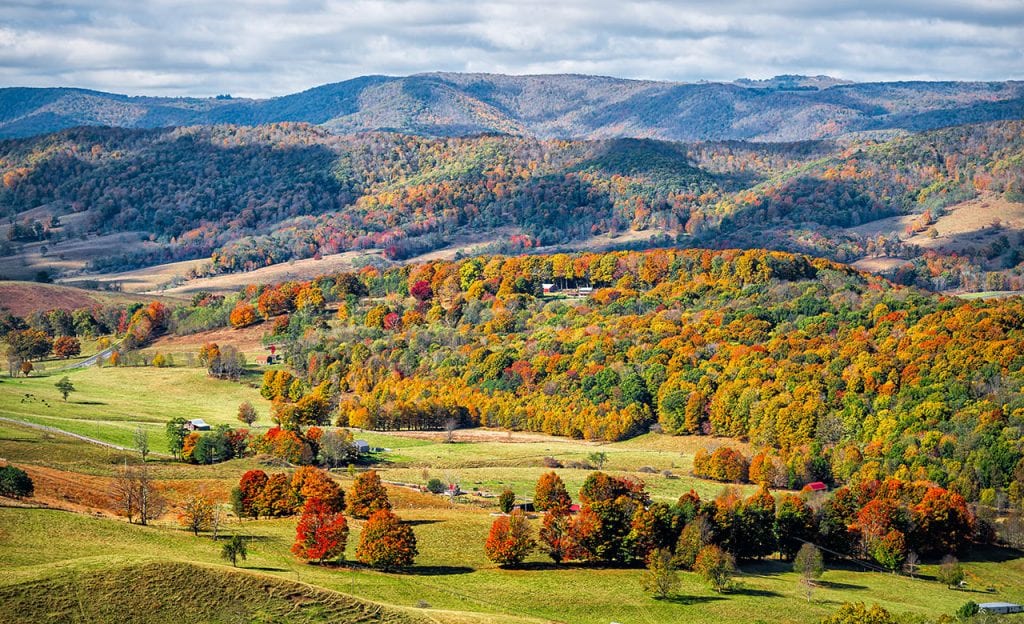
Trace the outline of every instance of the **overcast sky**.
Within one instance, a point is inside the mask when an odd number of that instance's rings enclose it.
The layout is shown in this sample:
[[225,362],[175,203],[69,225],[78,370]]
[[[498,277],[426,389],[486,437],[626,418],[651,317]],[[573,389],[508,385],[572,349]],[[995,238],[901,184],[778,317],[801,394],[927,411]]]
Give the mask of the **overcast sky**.
[[764,78],[783,73],[824,74],[855,80],[944,79],[1024,79],[1024,0],[865,0],[644,2],[625,0],[600,0],[535,2],[414,0],[373,2],[281,0],[1,0],[0,5],[0,86],[77,86],[131,94],[275,96],[367,74],[403,75],[434,70],[512,73],[580,73],[681,81]]

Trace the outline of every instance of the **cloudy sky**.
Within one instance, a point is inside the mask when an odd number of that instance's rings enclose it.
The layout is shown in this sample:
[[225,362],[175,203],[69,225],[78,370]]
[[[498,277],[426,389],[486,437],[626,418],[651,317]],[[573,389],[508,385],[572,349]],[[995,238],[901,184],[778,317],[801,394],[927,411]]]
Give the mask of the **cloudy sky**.
[[77,86],[132,94],[273,96],[367,74],[401,75],[432,70],[514,73],[581,73],[682,81],[763,78],[783,73],[826,74],[854,80],[935,79],[1024,79],[1024,0],[808,0],[699,0],[675,3],[622,0],[547,1],[423,0],[366,2],[329,0],[5,0],[0,5],[0,86]]

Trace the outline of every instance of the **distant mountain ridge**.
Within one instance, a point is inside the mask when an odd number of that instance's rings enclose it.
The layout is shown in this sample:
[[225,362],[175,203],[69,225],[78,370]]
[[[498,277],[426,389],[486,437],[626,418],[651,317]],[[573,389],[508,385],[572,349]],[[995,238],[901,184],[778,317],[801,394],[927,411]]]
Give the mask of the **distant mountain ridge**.
[[852,83],[824,76],[779,76],[766,80],[741,79],[735,82],[676,83],[578,75],[513,76],[496,74],[432,73],[404,77],[366,76],[269,99],[135,97],[74,88],[0,88],[0,138],[32,136],[83,125],[137,128],[220,124],[258,125],[281,122],[308,122],[344,134],[383,130],[430,136],[464,136],[488,132],[549,138],[590,138],[639,137],[686,141],[717,140],[790,141],[839,137],[848,133],[883,130],[919,131],[966,123],[1024,118],[1024,82],[916,82]]

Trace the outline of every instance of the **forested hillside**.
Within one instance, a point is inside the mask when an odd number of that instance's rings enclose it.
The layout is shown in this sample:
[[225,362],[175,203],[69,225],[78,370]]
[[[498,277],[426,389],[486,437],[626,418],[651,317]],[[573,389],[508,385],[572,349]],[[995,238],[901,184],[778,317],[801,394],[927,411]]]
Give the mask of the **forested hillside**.
[[740,80],[733,83],[673,83],[574,75],[510,76],[495,74],[430,73],[404,77],[366,76],[272,99],[131,97],[78,89],[0,89],[0,137],[29,136],[82,125],[98,125],[141,128],[224,123],[254,125],[282,122],[305,122],[323,125],[337,132],[393,131],[430,136],[460,136],[491,132],[550,138],[587,138],[644,137],[683,141],[740,139],[763,141],[788,141],[826,138],[867,130],[925,130],[951,125],[1024,117],[1024,85],[1019,82],[933,82],[851,83],[823,77],[781,76],[765,81]]
[[[477,258],[329,276],[311,282],[252,287],[227,300],[208,300],[170,315],[178,331],[232,309],[231,320],[239,326],[273,319],[268,340],[282,347],[294,373],[268,371],[262,393],[275,401],[274,416],[283,427],[297,430],[332,419],[341,425],[385,429],[440,429],[448,423],[490,426],[600,440],[615,440],[642,434],[655,424],[667,433],[722,436],[748,441],[763,452],[758,468],[774,482],[792,487],[812,481],[863,482],[893,474],[903,480],[930,480],[957,490],[970,500],[1002,490],[1018,501],[1024,493],[1009,487],[1024,466],[1020,432],[1024,422],[1024,307],[1020,299],[968,303],[919,293],[827,261],[777,251],[659,251]],[[338,309],[327,324],[324,309],[334,300]],[[555,292],[542,294],[542,284],[553,284]]]
[[172,260],[213,256],[212,272],[247,270],[285,261],[351,250],[380,248],[389,260],[400,260],[447,245],[454,237],[477,233],[493,241],[492,251],[519,251],[563,245],[599,234],[644,230],[660,233],[652,244],[700,247],[765,247],[804,252],[845,262],[881,255],[911,260],[892,276],[903,283],[973,290],[1021,287],[1019,231],[994,223],[987,241],[951,254],[923,250],[899,237],[856,232],[850,229],[888,216],[915,215],[909,234],[926,232],[947,207],[980,194],[997,195],[1012,203],[1024,200],[1024,128],[1019,120],[956,127],[879,141],[773,143],[720,142],[685,144],[636,139],[589,141],[540,140],[502,136],[433,139],[386,133],[340,136],[307,124],[195,127],[159,130],[79,128],[33,139],[0,141],[0,214],[12,222],[0,252],[16,255],[24,245],[46,243],[60,254],[59,242],[94,234],[137,232],[152,242],[93,259],[93,270],[117,270]]

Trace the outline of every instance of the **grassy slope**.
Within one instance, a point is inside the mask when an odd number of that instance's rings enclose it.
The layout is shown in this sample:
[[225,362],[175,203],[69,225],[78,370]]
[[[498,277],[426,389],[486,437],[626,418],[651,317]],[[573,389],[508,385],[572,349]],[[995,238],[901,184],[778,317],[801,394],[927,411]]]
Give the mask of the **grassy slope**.
[[[415,523],[420,553],[415,567],[408,574],[386,574],[370,571],[302,565],[287,552],[294,535],[295,518],[229,523],[224,532],[252,536],[252,554],[244,568],[385,603],[413,607],[423,600],[436,608],[484,613],[488,621],[503,621],[505,613],[556,621],[589,623],[674,621],[683,618],[692,622],[814,621],[845,601],[877,602],[894,611],[934,615],[952,612],[967,599],[1024,601],[1024,559],[1003,551],[974,552],[967,566],[971,588],[996,587],[997,594],[952,592],[932,581],[846,569],[830,569],[812,604],[808,604],[799,590],[797,578],[784,563],[771,561],[743,566],[743,590],[723,597],[712,593],[692,574],[684,573],[680,599],[654,602],[640,590],[640,570],[553,566],[541,555],[532,556],[524,570],[503,570],[486,561],[481,547],[492,519],[490,510],[464,505],[450,508],[439,499],[393,488],[392,497],[399,514]],[[0,509],[0,586],[53,579],[63,583],[71,575],[114,570],[141,563],[171,560],[219,566],[218,547],[206,536],[197,538],[177,528],[170,516],[155,527],[138,527],[118,521],[49,510]],[[42,458],[71,467],[110,460],[106,451],[58,436],[46,437],[9,426],[0,428],[0,455],[30,466]],[[447,469],[430,468],[430,473],[488,471],[505,482],[526,477],[502,467],[472,468],[494,454],[496,461],[533,443],[505,444],[494,442],[454,445],[389,436],[383,442],[407,454],[455,453],[462,456]],[[252,466],[251,459],[209,467],[158,464],[154,467],[161,478],[235,482],[242,471]],[[625,467],[643,443],[677,455],[690,442],[652,437],[634,445],[604,445],[612,468]],[[353,556],[362,522],[352,520],[347,557]],[[574,490],[586,471],[560,470]],[[386,478],[403,469],[419,481],[422,468],[385,468]],[[931,577],[935,567],[925,566],[922,576]],[[585,451],[594,447],[566,441]],[[586,588],[587,600],[580,600],[581,588]],[[350,488],[349,477],[342,475],[343,485]],[[705,484],[711,492],[721,486]],[[538,466],[519,469],[541,471]]]
[[[260,397],[257,390],[242,384],[222,382],[208,377],[204,368],[105,368],[90,367],[46,376],[0,380],[0,416],[54,427],[122,446],[132,447],[135,429],[139,425],[149,432],[150,449],[156,452],[167,452],[163,426],[171,417],[202,418],[214,425],[222,423],[239,424],[235,417],[239,403],[246,400],[256,405],[266,425],[269,412],[269,403]],[[65,404],[54,386],[55,380],[66,374],[77,389]]]
[[113,622],[151,624],[195,621],[225,623],[272,622],[307,624],[333,622],[401,624],[428,621],[423,618],[306,585],[249,574],[184,563],[150,563],[72,574],[0,588],[0,609],[5,621],[13,623],[64,622]]
[[155,297],[88,290],[55,284],[46,284],[31,282],[0,280],[0,312],[7,312],[19,316],[24,316],[34,311],[58,308],[74,309],[99,305],[126,304],[153,301]]

